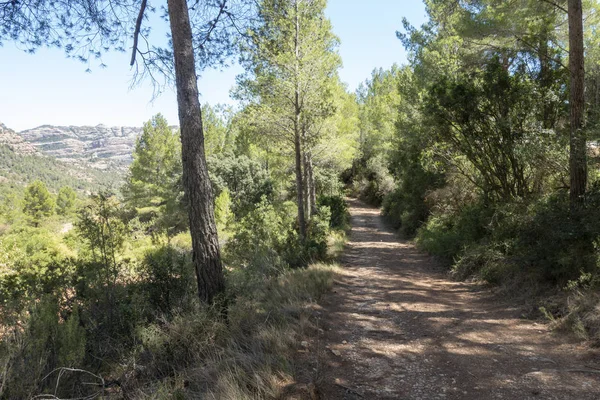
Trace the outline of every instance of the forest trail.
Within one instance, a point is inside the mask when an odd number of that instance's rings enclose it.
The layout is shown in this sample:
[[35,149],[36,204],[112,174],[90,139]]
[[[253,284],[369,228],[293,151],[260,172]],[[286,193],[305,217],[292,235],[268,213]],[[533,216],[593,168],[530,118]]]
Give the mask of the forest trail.
[[344,399],[581,399],[600,399],[600,355],[584,345],[551,333],[545,324],[521,318],[519,309],[508,299],[501,299],[477,284],[451,281],[431,258],[419,252],[411,242],[399,240],[384,224],[378,210],[351,199],[352,230],[350,240],[341,261],[342,271],[331,292],[320,301],[317,313],[321,331],[306,344],[312,357],[306,356],[317,390],[311,397],[329,400]]

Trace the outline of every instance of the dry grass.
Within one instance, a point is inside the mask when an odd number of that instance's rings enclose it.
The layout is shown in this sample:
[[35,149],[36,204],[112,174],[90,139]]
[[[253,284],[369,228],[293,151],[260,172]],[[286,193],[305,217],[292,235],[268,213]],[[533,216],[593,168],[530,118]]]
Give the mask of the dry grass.
[[586,340],[590,340],[594,345],[600,345],[600,294],[595,290],[589,289],[587,290],[578,290],[567,298],[566,303],[566,310],[561,318],[554,319],[552,323],[557,330],[572,332],[578,339]]
[[[228,272],[228,292],[222,301],[212,308],[201,304],[194,294],[190,299],[184,292],[183,310],[172,310],[166,315],[153,315],[151,319],[140,319],[136,328],[123,340],[113,339],[118,347],[110,359],[103,359],[94,372],[111,385],[104,389],[103,399],[271,399],[280,397],[285,389],[294,381],[294,358],[306,333],[317,331],[312,316],[312,309],[320,297],[331,288],[336,270],[333,264],[318,263],[302,269],[287,269],[276,275],[265,275],[241,269]],[[64,394],[68,397],[82,397],[95,388],[86,385],[78,369],[58,383],[54,376],[43,379],[44,383],[32,375],[32,395],[39,392]],[[330,239],[330,257],[336,257],[344,247],[345,235],[340,234]],[[0,399],[8,370],[3,364],[4,355],[0,347]],[[24,346],[8,346],[16,351]],[[138,304],[148,307],[142,298]],[[26,394],[18,398],[32,397]]]
[[[135,335],[136,345],[127,348],[115,361],[108,363],[101,373],[103,380],[112,384],[103,391],[105,399],[274,399],[280,397],[285,387],[293,382],[294,366],[292,359],[301,345],[301,338],[309,331],[316,331],[311,311],[319,297],[331,288],[337,266],[326,264],[315,264],[305,269],[288,270],[278,276],[254,279],[250,284],[231,280],[248,278],[243,274],[229,276],[229,287],[239,292],[229,294],[227,313],[223,314],[223,307],[207,307],[196,302],[193,309],[158,318],[152,323],[139,327]],[[86,371],[78,370],[71,373],[59,383],[53,375],[47,379],[51,392],[70,393],[74,390],[85,394],[92,390],[89,386],[82,386]],[[0,353],[0,398],[8,369],[1,363],[4,359]],[[15,345],[9,348],[17,350],[23,346]],[[69,389],[65,385],[75,385]]]
[[346,231],[341,230],[337,230],[332,232],[329,236],[328,240],[328,244],[327,257],[333,260],[338,259],[341,255],[344,249],[345,245],[347,241],[347,235]]
[[306,330],[313,329],[309,308],[324,293],[332,286],[336,266],[316,263],[305,269],[291,270],[277,277],[265,280],[262,285],[254,290],[239,294],[230,305],[226,320],[214,310],[199,307],[192,313],[179,315],[168,322],[164,321],[143,328],[139,335],[143,344],[127,366],[117,373],[130,379],[122,382],[123,395],[130,398],[159,399],[198,398],[232,400],[257,399],[273,399],[281,396],[283,388],[292,381],[293,357]]

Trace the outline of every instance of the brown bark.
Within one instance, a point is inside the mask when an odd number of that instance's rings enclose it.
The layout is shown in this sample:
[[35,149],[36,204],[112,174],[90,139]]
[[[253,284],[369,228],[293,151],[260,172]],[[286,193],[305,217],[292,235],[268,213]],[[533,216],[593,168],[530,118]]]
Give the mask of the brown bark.
[[586,190],[587,180],[587,170],[586,151],[587,144],[584,131],[584,107],[585,103],[584,92],[584,52],[582,6],[582,0],[568,0],[569,39],[570,101],[570,199],[572,207],[580,205],[583,201]]
[[299,63],[300,54],[299,53],[299,19],[298,0],[295,0],[295,37],[294,41],[295,51],[295,93],[294,104],[295,108],[294,131],[295,159],[296,165],[295,169],[296,177],[297,199],[298,217],[300,241],[304,241],[306,237],[306,217],[304,211],[304,202],[302,164],[302,148],[301,125],[301,105],[300,98]]
[[307,155],[307,159],[308,173],[307,171],[309,186],[309,196],[312,207],[311,210],[311,215],[315,214],[317,210],[316,195],[316,189],[313,171],[312,153],[308,151]]
[[302,154],[303,164],[303,184],[304,204],[305,216],[308,217],[312,215],[312,207],[310,193],[310,186],[308,156],[306,151]]
[[196,272],[199,296],[202,301],[211,303],[216,295],[223,292],[225,285],[213,208],[213,197],[206,164],[204,149],[204,138],[192,40],[192,33],[186,0],[168,0],[168,7],[174,54],[178,109],[182,147],[183,177],[184,188],[189,202],[189,218],[193,252],[193,260]]
[[297,200],[298,217],[299,231],[300,240],[304,241],[306,234],[306,225],[304,207],[304,198],[302,166],[302,153],[301,138],[298,132],[295,136],[294,144],[295,146],[295,172],[296,178]]
[[544,129],[553,129],[555,124],[554,117],[554,109],[552,101],[548,97],[548,96],[552,89],[552,71],[550,63],[549,43],[548,34],[548,28],[545,24],[541,32],[538,52],[538,56],[540,67],[539,81],[541,90],[543,106],[542,107],[542,121]]

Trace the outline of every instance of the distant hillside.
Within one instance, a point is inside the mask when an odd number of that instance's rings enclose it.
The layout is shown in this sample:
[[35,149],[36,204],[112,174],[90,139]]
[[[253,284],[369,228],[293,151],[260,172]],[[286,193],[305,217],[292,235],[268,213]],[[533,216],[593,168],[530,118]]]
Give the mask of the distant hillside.
[[22,137],[12,130],[6,127],[4,124],[0,123],[0,145],[4,145],[13,150],[21,154],[25,154],[29,155],[38,153],[35,147],[29,143],[25,141]]
[[46,183],[51,190],[56,192],[60,187],[68,185],[80,192],[86,193],[109,189],[117,189],[121,184],[126,171],[127,162],[125,152],[127,150],[122,150],[122,161],[118,161],[118,157],[113,160],[106,160],[102,163],[98,162],[84,162],[85,158],[73,156],[72,160],[65,162],[68,158],[67,156],[60,160],[45,154],[50,154],[43,147],[30,142],[23,137],[0,123],[0,186],[23,186],[37,179],[41,180]]
[[61,186],[70,186],[80,192],[96,192],[100,190],[117,189],[121,184],[124,173],[112,170],[99,170],[74,164],[68,164],[43,155],[24,155],[14,151],[6,145],[0,145],[0,184],[25,185],[37,179],[43,181],[55,193]]
[[39,127],[19,132],[18,136],[31,145],[39,152],[45,155],[53,157],[60,161],[82,163],[97,169],[108,169],[113,168],[124,169],[132,162],[132,154],[136,139],[142,132],[142,127],[107,127],[103,125],[92,126],[58,126],[44,125]]

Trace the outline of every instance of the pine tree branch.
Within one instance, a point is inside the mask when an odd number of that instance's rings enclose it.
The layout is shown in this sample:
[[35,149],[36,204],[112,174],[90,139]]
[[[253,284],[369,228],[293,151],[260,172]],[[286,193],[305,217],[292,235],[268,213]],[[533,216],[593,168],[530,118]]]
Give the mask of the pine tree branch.
[[551,0],[541,0],[544,2],[551,5],[560,10],[564,12],[564,13],[568,13],[567,9],[566,9],[560,5]]
[[142,23],[147,3],[147,0],[142,0],[139,13],[137,18],[136,23],[134,34],[134,40],[131,59],[130,66],[134,66],[136,59],[136,54],[138,50],[138,41]]

